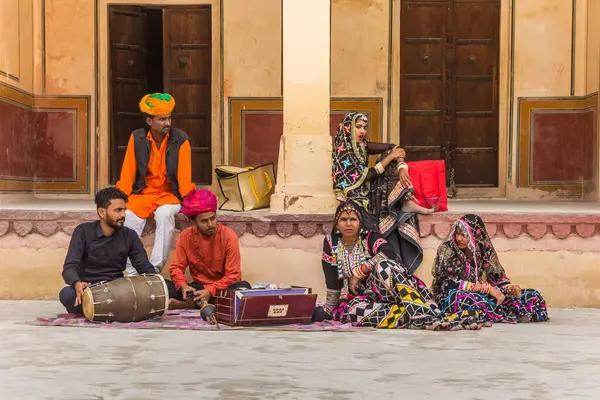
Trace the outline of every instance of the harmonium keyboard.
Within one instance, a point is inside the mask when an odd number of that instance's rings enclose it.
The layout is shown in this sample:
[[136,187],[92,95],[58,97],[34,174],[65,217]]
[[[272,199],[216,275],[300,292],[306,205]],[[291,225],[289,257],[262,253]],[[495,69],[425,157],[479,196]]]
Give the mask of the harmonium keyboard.
[[317,295],[312,293],[311,288],[299,287],[263,289],[244,289],[240,290],[218,289],[215,297],[216,319],[221,323],[232,326],[244,326],[277,325],[311,323],[313,311],[316,305]]

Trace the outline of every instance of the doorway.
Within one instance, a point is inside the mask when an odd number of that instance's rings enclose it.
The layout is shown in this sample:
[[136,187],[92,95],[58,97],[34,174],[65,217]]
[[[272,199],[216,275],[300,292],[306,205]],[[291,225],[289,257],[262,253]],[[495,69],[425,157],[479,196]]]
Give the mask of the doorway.
[[110,180],[112,185],[119,179],[120,171],[131,132],[145,126],[138,104],[146,93],[167,92],[174,96],[176,105],[173,115],[173,126],[185,131],[190,139],[192,151],[192,179],[199,185],[212,185],[211,130],[212,31],[210,6],[166,6],[162,7],[118,6],[109,6],[109,36]]
[[500,0],[401,0],[400,81],[400,108],[401,144],[406,150],[411,160],[445,159],[447,185],[469,188],[498,188],[499,121],[498,114],[499,85],[498,78],[499,72]]

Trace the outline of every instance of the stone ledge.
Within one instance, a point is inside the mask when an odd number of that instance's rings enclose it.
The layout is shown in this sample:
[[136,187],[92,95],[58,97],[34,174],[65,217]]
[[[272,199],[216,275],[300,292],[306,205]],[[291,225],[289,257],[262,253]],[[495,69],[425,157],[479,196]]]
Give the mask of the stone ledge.
[[[585,238],[600,234],[600,215],[596,214],[508,213],[481,214],[492,237],[503,236],[511,239],[526,235],[537,240],[549,234],[561,239],[574,235]],[[263,237],[269,235],[276,235],[283,238],[293,236],[310,237],[332,231],[333,216],[320,214],[274,214],[264,209],[254,212],[235,213],[225,212],[219,214],[219,222],[231,227],[240,236],[247,234]],[[0,237],[12,232],[22,237],[36,233],[47,237],[59,232],[63,232],[70,236],[79,223],[97,220],[96,212],[38,211],[0,210]],[[455,220],[464,213],[448,212],[419,217],[422,238],[433,236],[439,239],[445,238]],[[183,215],[179,214],[176,219],[177,229],[182,230],[191,224]],[[143,234],[154,232],[154,222],[150,220]]]

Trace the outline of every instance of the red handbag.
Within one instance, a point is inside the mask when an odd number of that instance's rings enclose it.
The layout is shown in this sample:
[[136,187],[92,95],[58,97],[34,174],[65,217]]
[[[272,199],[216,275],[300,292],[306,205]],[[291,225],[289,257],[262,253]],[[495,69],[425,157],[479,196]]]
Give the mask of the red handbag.
[[425,160],[421,161],[407,162],[409,169],[409,175],[415,190],[413,194],[415,202],[421,206],[430,209],[435,206],[437,211],[448,211],[448,200],[446,184],[445,164],[444,160]]

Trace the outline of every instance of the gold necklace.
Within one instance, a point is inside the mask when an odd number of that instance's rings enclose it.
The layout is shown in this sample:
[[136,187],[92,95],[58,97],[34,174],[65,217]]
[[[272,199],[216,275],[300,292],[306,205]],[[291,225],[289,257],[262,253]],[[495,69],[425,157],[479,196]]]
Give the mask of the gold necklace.
[[356,238],[356,239],[349,243],[344,243],[343,239],[341,239],[342,244],[346,247],[354,246],[355,245],[359,242],[359,238]]

